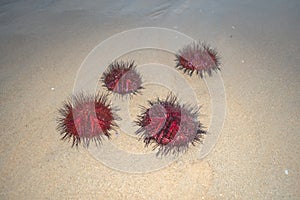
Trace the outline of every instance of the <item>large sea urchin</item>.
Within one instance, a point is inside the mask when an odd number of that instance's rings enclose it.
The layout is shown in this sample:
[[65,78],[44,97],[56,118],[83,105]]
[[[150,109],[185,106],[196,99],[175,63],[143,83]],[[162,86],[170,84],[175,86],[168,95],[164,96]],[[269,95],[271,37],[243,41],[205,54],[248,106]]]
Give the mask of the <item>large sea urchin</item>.
[[180,105],[177,101],[177,99],[173,94],[169,94],[167,98],[164,100],[157,99],[157,101],[149,101],[150,107],[148,108],[143,108],[143,113],[139,117],[135,124],[141,127],[137,130],[137,134],[141,134],[147,147],[152,142],[157,143],[153,148],[160,147],[159,152],[166,153],[173,152],[173,153],[182,149],[186,149],[190,143],[193,145],[197,142],[201,141],[202,136],[207,132],[202,129],[202,124],[197,120],[198,116],[198,109],[194,109],[184,105]]
[[96,144],[101,141],[101,139],[104,135],[110,138],[110,130],[112,130],[114,126],[117,126],[114,121],[116,118],[113,114],[112,109],[109,104],[107,98],[107,94],[97,95],[94,96],[90,95],[79,94],[81,95],[73,96],[72,100],[66,101],[61,109],[59,109],[60,115],[58,121],[57,130],[63,135],[62,140],[73,139],[72,146],[77,145],[83,140],[84,145],[88,147],[90,140],[94,140]]
[[142,85],[142,81],[141,77],[136,70],[136,65],[135,67],[134,61],[130,62],[122,62],[124,61],[116,62],[116,61],[109,65],[109,66],[107,71],[103,74],[102,79],[104,85],[108,90],[121,95],[134,94],[135,94],[139,93],[141,89],[143,89]]
[[187,45],[176,54],[176,60],[175,60],[177,63],[176,68],[178,68],[191,76],[192,75],[194,71],[201,76],[202,79],[203,76],[205,71],[210,77],[213,69],[215,71],[220,70],[220,58],[218,55],[216,50],[205,44],[200,42],[196,43],[194,41],[194,43]]

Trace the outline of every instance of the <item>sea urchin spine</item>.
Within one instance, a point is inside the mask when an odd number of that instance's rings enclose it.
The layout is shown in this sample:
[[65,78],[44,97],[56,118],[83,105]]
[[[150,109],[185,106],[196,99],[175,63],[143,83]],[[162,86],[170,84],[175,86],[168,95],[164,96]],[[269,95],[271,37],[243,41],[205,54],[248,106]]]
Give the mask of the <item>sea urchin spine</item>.
[[86,147],[88,147],[90,140],[94,140],[96,144],[101,141],[101,139],[104,135],[109,138],[110,136],[110,130],[112,130],[114,126],[117,126],[114,121],[116,118],[113,114],[112,108],[110,106],[107,99],[107,95],[87,95],[81,94],[76,96],[73,96],[72,100],[66,101],[61,109],[59,109],[60,116],[58,120],[57,130],[63,135],[62,140],[73,139],[72,146],[76,145],[77,146],[82,140]]
[[102,79],[104,85],[108,90],[121,95],[134,94],[135,94],[139,93],[141,89],[143,89],[142,85],[142,81],[141,77],[136,70],[136,65],[135,67],[134,61],[130,62],[125,62],[121,61],[119,62],[115,61],[110,65],[109,66],[107,71],[103,74]]
[[141,127],[137,130],[137,134],[141,134],[147,147],[152,142],[156,143],[154,149],[159,146],[162,153],[176,152],[182,149],[186,149],[191,142],[192,146],[196,142],[200,142],[202,138],[206,131],[202,130],[202,124],[197,120],[198,116],[198,109],[190,108],[184,105],[180,105],[177,101],[177,99],[174,95],[170,94],[165,100],[149,101],[150,107],[148,108],[144,108],[143,113],[139,117],[135,124]]
[[177,63],[176,68],[177,68],[184,71],[184,73],[188,73],[191,76],[195,70],[201,77],[202,78],[205,72],[210,76],[212,75],[212,73],[213,69],[215,71],[220,70],[220,58],[216,50],[205,44],[200,42],[196,43],[195,42],[191,44],[184,47],[183,49],[179,50],[178,54],[176,54],[176,60],[175,60]]

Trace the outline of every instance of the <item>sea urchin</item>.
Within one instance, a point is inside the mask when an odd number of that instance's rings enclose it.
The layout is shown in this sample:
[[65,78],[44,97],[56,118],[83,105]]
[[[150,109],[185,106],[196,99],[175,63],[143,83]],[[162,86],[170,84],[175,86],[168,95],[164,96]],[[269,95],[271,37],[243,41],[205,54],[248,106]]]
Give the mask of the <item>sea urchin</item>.
[[134,61],[130,62],[124,62],[122,61],[118,62],[116,61],[109,65],[109,66],[107,71],[103,74],[102,79],[104,85],[108,90],[121,95],[134,94],[135,94],[139,93],[142,88],[143,90],[141,77],[137,72],[135,68],[136,68]]
[[143,108],[143,113],[137,117],[139,117],[135,124],[141,127],[137,130],[137,134],[141,134],[147,147],[152,142],[157,143],[153,148],[160,147],[158,154],[159,153],[166,153],[179,151],[188,147],[191,142],[192,146],[196,142],[200,142],[203,135],[207,132],[202,129],[202,124],[197,120],[198,116],[198,109],[194,109],[184,105],[182,106],[177,102],[177,98],[173,95],[169,94],[167,98],[164,100],[157,99],[157,101],[149,101],[150,107],[148,108]]
[[72,100],[66,101],[61,109],[59,109],[60,116],[58,120],[57,130],[63,135],[62,140],[73,139],[72,148],[75,144],[77,146],[82,140],[86,147],[88,147],[90,140],[94,140],[96,144],[101,141],[102,136],[110,137],[110,130],[112,130],[114,126],[117,126],[114,121],[116,119],[113,114],[112,109],[109,104],[107,98],[107,94],[97,95],[87,95],[81,94],[76,96],[73,96]]
[[183,49],[179,50],[178,54],[176,54],[176,60],[175,60],[177,63],[176,68],[178,68],[191,76],[192,75],[194,71],[201,76],[202,79],[203,76],[205,71],[210,77],[213,69],[215,71],[220,70],[220,58],[217,53],[217,51],[213,49],[209,46],[203,43],[199,42],[197,43],[193,42],[193,43],[186,46]]

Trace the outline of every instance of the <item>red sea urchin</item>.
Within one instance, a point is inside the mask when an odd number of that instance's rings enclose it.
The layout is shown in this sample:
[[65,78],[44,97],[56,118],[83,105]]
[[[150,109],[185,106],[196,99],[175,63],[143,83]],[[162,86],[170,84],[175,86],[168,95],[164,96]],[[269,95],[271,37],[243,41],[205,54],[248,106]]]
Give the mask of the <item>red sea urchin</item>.
[[96,96],[80,94],[72,98],[73,101],[66,101],[61,109],[59,109],[60,116],[58,120],[57,130],[63,135],[62,140],[73,139],[72,146],[77,145],[82,141],[86,147],[88,147],[90,140],[94,140],[96,144],[102,141],[101,139],[105,134],[109,139],[110,135],[110,130],[112,130],[114,126],[117,126],[114,121],[116,118],[113,114],[112,109],[109,104],[107,99],[107,95],[94,95]]
[[177,101],[177,99],[174,95],[170,94],[164,101],[159,99],[153,102],[149,101],[150,107],[148,108],[143,108],[144,110],[142,114],[138,116],[139,118],[136,122],[137,125],[140,126],[136,133],[141,134],[147,147],[152,142],[156,143],[154,149],[159,146],[160,148],[158,153],[166,153],[179,151],[188,147],[190,143],[193,145],[197,142],[201,142],[202,136],[207,132],[202,129],[202,124],[197,120],[198,116],[198,109],[190,108],[184,105],[180,105]]
[[119,62],[113,62],[113,63],[109,65],[108,70],[103,74],[102,79],[104,85],[108,90],[121,95],[134,94],[135,94],[139,93],[142,88],[143,90],[141,77],[136,71],[136,66],[134,65],[134,61],[130,62],[125,62],[121,61]]
[[177,55],[176,53],[176,60],[175,60],[177,63],[176,68],[178,68],[191,76],[192,75],[194,71],[201,76],[202,79],[203,76],[205,71],[210,77],[213,69],[215,71],[220,70],[220,58],[218,55],[216,50],[203,43],[199,42],[197,43],[193,43],[188,45],[181,49]]

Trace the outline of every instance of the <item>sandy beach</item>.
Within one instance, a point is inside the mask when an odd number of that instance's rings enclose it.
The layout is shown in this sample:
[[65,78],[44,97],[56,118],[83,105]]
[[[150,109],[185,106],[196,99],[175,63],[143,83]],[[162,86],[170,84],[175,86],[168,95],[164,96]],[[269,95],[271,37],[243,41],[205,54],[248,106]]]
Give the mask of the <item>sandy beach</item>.
[[[173,0],[155,1],[98,1],[46,0],[39,1],[29,0],[5,0],[0,3],[0,125],[0,199],[300,199],[300,136],[299,132],[300,126],[300,56],[300,2],[296,0],[284,1],[239,1],[235,0],[221,1],[190,0],[182,1]],[[80,71],[80,67],[91,51],[99,44],[114,35],[124,31],[143,27],[156,27],[165,28],[183,33],[197,40],[205,41],[217,49],[221,57],[221,76],[226,94],[226,113],[223,126],[214,147],[205,158],[198,159],[196,155],[202,144],[192,146],[178,159],[157,170],[143,173],[133,173],[116,169],[95,159],[91,152],[83,147],[71,148],[71,143],[60,141],[61,137],[56,129],[57,123],[58,109],[72,93]],[[209,128],[212,112],[209,92],[202,78],[195,76],[190,77],[174,69],[174,76],[166,77],[161,70],[156,77],[167,80],[180,91],[185,92],[185,86],[178,83],[183,80],[194,89],[197,101],[192,103],[202,106],[200,110],[200,121]],[[147,82],[151,83],[151,75],[143,74],[144,70],[143,65],[150,63],[160,63],[173,68],[174,58],[171,53],[146,49],[132,52],[119,57],[125,59],[134,59],[138,66],[138,70]],[[138,105],[147,106],[147,100],[165,96],[170,90],[163,85],[146,84],[142,95],[135,95],[128,103],[129,122],[133,121],[140,112]],[[152,153],[151,148],[144,148],[144,143],[118,129],[118,134],[112,133],[112,143],[125,152],[141,154]],[[182,103],[191,100],[182,93]],[[98,90],[105,91],[100,85]]]

